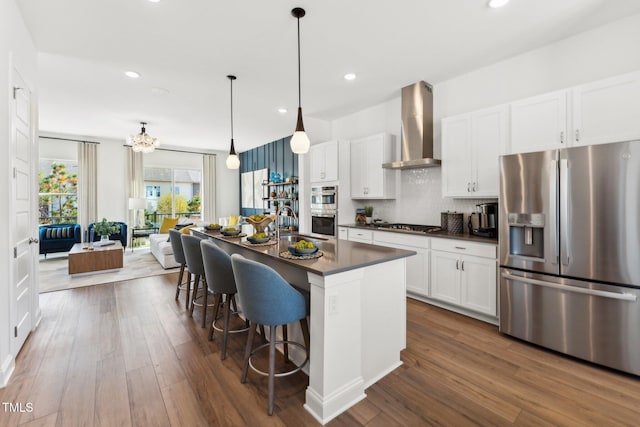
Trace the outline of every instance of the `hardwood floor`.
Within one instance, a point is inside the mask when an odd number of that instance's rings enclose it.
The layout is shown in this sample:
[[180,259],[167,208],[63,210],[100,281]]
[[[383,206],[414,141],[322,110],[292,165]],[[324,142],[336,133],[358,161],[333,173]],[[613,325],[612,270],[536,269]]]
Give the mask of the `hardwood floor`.
[[[302,407],[307,379],[302,373],[276,380],[276,406],[273,418],[266,415],[267,379],[250,372],[247,384],[240,384],[240,368],[246,334],[234,334],[229,337],[227,360],[220,361],[218,341],[207,341],[208,329],[201,328],[199,309],[191,319],[184,310],[184,302],[174,302],[175,274],[49,293],[41,295],[43,319],[17,358],[17,367],[8,386],[0,391],[0,402],[33,404],[33,412],[11,413],[0,407],[0,426],[289,426],[319,425]],[[328,424],[332,426],[509,425],[533,426],[548,425],[637,425],[640,421],[640,379],[550,352],[499,334],[496,327],[408,299],[407,348],[401,356],[405,364],[367,390],[367,398]]]

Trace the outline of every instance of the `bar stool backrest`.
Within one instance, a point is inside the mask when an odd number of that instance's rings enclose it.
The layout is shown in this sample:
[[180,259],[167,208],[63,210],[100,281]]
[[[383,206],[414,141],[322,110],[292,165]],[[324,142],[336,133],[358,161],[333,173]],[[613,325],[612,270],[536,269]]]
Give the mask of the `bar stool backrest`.
[[183,234],[181,233],[182,244],[187,266],[191,274],[206,277],[202,257],[200,245],[200,238],[194,236]]
[[203,261],[209,289],[214,293],[227,294],[237,294],[237,289],[233,269],[231,262],[231,258],[225,251],[221,249],[213,242],[209,240],[202,240],[200,242]]
[[174,257],[176,262],[180,264],[186,263],[186,260],[184,254],[181,237],[182,233],[174,229],[169,229],[169,237],[173,252]]
[[263,264],[245,258],[238,254],[233,254],[231,257],[238,294],[243,311],[249,320],[258,324],[270,326],[284,325],[302,319],[306,317],[304,297],[288,283],[273,269]]

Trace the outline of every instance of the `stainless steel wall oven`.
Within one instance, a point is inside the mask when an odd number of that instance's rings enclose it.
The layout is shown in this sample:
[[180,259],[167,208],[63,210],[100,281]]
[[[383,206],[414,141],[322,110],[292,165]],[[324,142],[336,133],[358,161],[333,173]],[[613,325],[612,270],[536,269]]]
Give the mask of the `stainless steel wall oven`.
[[337,237],[337,217],[338,195],[338,190],[337,186],[320,186],[311,188],[311,233],[333,237]]

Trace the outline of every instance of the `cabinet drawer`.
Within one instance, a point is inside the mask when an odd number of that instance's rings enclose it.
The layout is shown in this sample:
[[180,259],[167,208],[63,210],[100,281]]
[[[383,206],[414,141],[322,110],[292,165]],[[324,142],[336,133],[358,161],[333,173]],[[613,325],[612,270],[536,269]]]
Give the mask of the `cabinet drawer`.
[[362,241],[364,240],[372,242],[373,240],[373,231],[371,230],[363,230],[359,229],[349,228],[348,234],[349,240],[354,239],[356,239]]
[[497,255],[497,246],[493,244],[487,244],[465,241],[440,238],[433,238],[431,244],[431,249],[456,253],[464,255],[470,255],[489,258],[496,259]]
[[374,235],[374,242],[384,245],[384,243],[388,243],[407,246],[419,248],[429,248],[429,237],[423,236],[409,235],[407,234],[390,232],[376,231]]

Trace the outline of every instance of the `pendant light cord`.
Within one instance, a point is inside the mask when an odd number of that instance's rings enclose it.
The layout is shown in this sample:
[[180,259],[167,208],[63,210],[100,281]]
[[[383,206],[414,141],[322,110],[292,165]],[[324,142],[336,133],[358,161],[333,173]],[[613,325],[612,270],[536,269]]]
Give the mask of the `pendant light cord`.
[[300,57],[301,53],[300,46],[300,17],[297,17],[297,29],[298,51],[298,78],[299,100],[299,108],[301,108],[301,61]]
[[231,139],[233,140],[234,135],[233,132],[233,79],[230,79],[230,95],[231,93],[230,100],[230,107],[231,115],[230,113],[231,131]]

